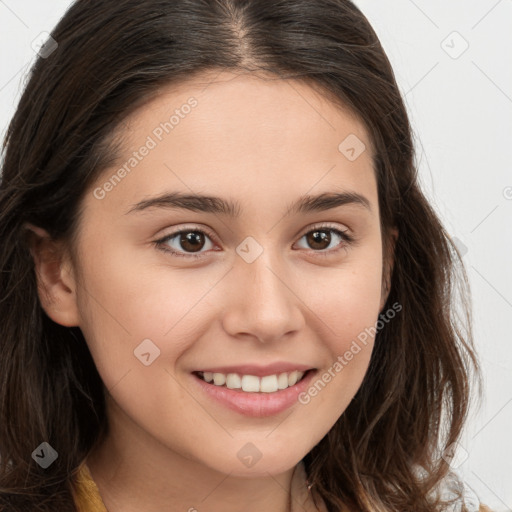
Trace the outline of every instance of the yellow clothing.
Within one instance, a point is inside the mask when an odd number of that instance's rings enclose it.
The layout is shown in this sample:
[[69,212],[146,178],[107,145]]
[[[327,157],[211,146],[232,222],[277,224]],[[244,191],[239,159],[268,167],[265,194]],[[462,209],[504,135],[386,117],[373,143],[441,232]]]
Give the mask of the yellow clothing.
[[108,512],[104,505],[98,489],[90,474],[89,470],[85,462],[83,462],[80,467],[77,477],[76,488],[73,489],[75,502],[78,512]]

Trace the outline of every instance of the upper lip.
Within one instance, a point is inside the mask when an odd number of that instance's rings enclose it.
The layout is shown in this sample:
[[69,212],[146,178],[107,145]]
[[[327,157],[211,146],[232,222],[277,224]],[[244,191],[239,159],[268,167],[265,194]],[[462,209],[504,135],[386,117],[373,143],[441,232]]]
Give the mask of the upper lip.
[[204,368],[196,371],[227,374],[231,373],[235,373],[243,375],[251,375],[261,377],[277,374],[291,372],[295,370],[304,372],[311,369],[315,369],[310,365],[306,365],[297,363],[285,362],[276,362],[264,366],[251,364],[244,364],[229,366],[220,366]]

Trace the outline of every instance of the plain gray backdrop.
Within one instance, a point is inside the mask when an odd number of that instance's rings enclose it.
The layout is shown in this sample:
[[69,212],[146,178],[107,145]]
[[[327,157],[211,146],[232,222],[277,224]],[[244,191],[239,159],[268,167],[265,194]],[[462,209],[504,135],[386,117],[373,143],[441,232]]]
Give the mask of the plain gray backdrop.
[[[512,0],[428,0],[355,0],[376,30],[390,59],[407,105],[414,132],[421,179],[425,192],[440,215],[448,231],[463,252],[472,290],[475,339],[484,370],[485,398],[481,410],[473,410],[453,464],[458,472],[484,503],[497,512],[512,511],[512,340],[509,324],[512,318],[512,246],[511,237],[512,197]],[[28,70],[36,55],[31,45],[42,32],[50,32],[70,4],[69,0],[0,0],[0,134],[2,138],[19,99]]]

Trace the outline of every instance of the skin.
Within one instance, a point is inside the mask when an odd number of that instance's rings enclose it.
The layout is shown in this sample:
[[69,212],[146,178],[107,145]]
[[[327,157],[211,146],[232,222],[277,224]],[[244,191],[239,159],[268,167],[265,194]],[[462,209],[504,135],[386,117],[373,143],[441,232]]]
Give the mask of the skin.
[[[296,403],[285,412],[265,418],[249,418],[213,402],[191,385],[191,372],[207,366],[247,363],[266,364],[277,360],[308,364],[324,374],[365,328],[374,326],[387,298],[376,180],[372,168],[372,144],[362,123],[304,83],[293,80],[266,80],[258,76],[221,72],[212,84],[209,76],[168,88],[122,123],[126,151],[113,166],[104,171],[84,197],[76,252],[46,237],[44,231],[35,227],[32,251],[37,268],[40,299],[47,314],[60,325],[80,326],[105,386],[110,434],[89,456],[88,465],[110,512],[207,510],[211,512],[253,511],[285,511],[293,468],[320,441],[346,409],[361,384],[369,364],[373,339],[307,404]],[[210,194],[240,202],[240,216],[157,208],[126,214],[133,205],[167,191]],[[145,142],[152,131],[193,95],[199,103],[101,200],[93,194]],[[372,211],[351,203],[324,211],[286,215],[286,207],[303,194],[353,191],[367,197]],[[204,237],[200,258],[173,256],[153,243],[184,228],[209,230],[216,238]],[[357,242],[349,245],[330,230],[331,240],[315,246],[307,235],[319,224],[349,232]],[[365,143],[367,149],[352,162],[337,147],[351,133]],[[148,337],[161,351],[151,366],[144,366],[133,352]],[[248,235],[264,248],[262,254],[249,264],[235,250]],[[263,456],[249,469],[236,456],[245,443],[253,443]],[[166,247],[191,254],[175,237]]]

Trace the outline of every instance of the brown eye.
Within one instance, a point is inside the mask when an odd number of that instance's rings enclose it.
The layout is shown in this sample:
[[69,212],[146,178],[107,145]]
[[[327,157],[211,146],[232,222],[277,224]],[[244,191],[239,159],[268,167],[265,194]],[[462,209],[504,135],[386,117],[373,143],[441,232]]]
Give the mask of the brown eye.
[[353,242],[353,238],[345,232],[338,229],[327,226],[323,227],[318,227],[308,232],[301,237],[301,240],[305,238],[307,246],[306,249],[310,249],[323,255],[327,255],[332,254]]
[[190,230],[182,230],[167,236],[155,242],[158,247],[165,251],[177,256],[201,258],[206,251],[201,250],[210,243],[210,247],[205,247],[210,250],[213,246],[209,235],[200,230],[188,229]]
[[188,252],[194,252],[198,251],[202,249],[205,243],[205,239],[204,234],[198,231],[191,231],[189,232],[184,232],[180,233],[179,242],[181,248]]
[[328,230],[316,230],[312,231],[305,235],[308,243],[311,248],[319,250],[323,250],[329,247],[331,240],[331,236]]

